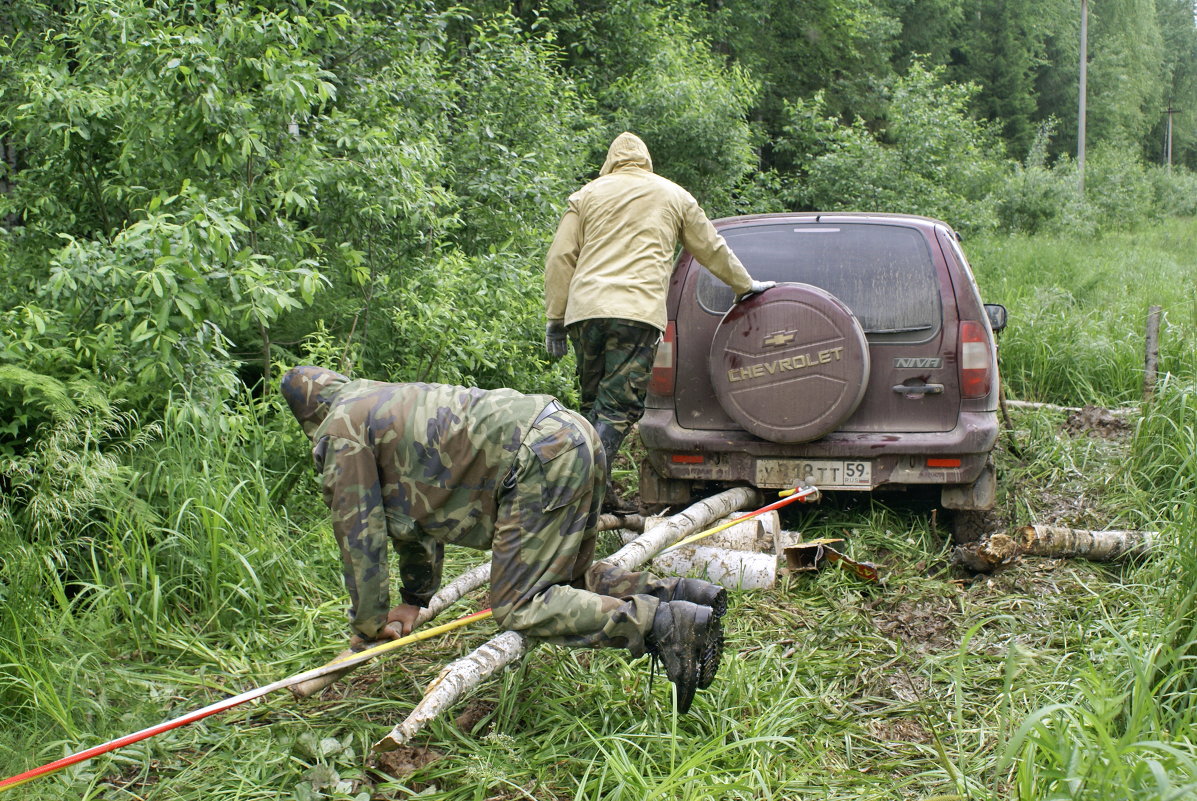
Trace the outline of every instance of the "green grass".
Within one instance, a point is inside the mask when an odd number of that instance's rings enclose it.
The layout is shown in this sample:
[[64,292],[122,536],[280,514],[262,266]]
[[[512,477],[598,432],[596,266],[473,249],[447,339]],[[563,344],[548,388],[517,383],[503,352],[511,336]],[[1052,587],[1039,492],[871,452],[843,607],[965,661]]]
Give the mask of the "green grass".
[[[900,498],[832,499],[786,518],[808,536],[845,536],[852,556],[879,564],[885,581],[870,586],[835,568],[784,577],[773,590],[733,594],[724,667],[687,716],[674,715],[670,682],[618,654],[536,647],[520,665],[485,684],[463,707],[473,725],[436,720],[418,743],[440,756],[401,778],[370,747],[409,712],[445,662],[470,650],[494,632],[490,623],[427,642],[367,667],[321,697],[298,703],[281,693],[21,787],[9,798],[160,799],[595,799],[1157,799],[1197,798],[1196,675],[1197,485],[1197,324],[1192,283],[1197,226],[1190,220],[1091,241],[1044,237],[966,241],[984,295],[1011,308],[1001,353],[1009,396],[1068,404],[1127,404],[1141,400],[1142,321],[1149,304],[1164,305],[1163,382],[1128,430],[1110,439],[1071,430],[1064,412],[1013,410],[999,453],[999,515],[1006,524],[1041,523],[1159,530],[1159,552],[1135,564],[1028,559],[994,576],[973,578],[952,567],[946,537],[921,505]],[[0,515],[0,775],[9,775],[320,663],[344,647],[343,596],[338,559],[303,442],[277,403],[250,402],[219,415],[176,400],[157,441],[126,457],[129,479],[57,538],[33,536]],[[481,556],[452,551],[450,575]],[[480,594],[459,610],[485,605]]]

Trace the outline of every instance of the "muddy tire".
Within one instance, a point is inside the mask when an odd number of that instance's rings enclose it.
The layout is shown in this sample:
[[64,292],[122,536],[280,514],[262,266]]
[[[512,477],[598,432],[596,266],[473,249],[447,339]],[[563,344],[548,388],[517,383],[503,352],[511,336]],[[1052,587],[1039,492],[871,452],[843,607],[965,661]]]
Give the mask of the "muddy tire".
[[639,493],[641,505],[646,509],[657,509],[672,505],[689,503],[692,492],[692,481],[662,477],[647,459],[639,465]]
[[999,521],[996,514],[991,510],[941,510],[948,518],[948,527],[955,545],[964,545],[977,542],[983,538],[999,530]]

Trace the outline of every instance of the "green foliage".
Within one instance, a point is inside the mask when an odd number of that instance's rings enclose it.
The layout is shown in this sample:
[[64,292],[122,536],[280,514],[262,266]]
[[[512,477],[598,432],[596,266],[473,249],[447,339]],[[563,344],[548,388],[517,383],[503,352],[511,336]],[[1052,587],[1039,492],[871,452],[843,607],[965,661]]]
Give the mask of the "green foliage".
[[597,143],[594,131],[596,121],[587,110],[588,103],[570,77],[559,70],[559,54],[550,36],[525,36],[511,16],[501,15],[491,18],[458,20],[471,25],[458,57],[457,111],[449,138],[448,156],[453,166],[452,187],[458,195],[462,225],[457,243],[469,253],[480,253],[499,243],[522,252],[540,248],[545,232],[554,230],[575,177],[587,168],[586,160]]
[[686,2],[643,3],[638,0],[614,0],[608,3],[570,2],[552,3],[543,24],[552,26],[593,95],[604,126],[585,165],[593,178],[611,140],[623,130],[634,132],[645,141],[653,158],[655,171],[683,185],[715,215],[731,208],[733,187],[754,167],[757,138],[747,120],[759,87],[745,68],[729,63],[714,51],[701,26],[701,16]]
[[802,209],[847,209],[917,213],[943,219],[964,230],[986,230],[996,224],[989,197],[1006,168],[1001,146],[988,125],[971,117],[968,109],[977,87],[940,83],[940,71],[925,69],[917,64],[891,88],[887,127],[882,135],[874,135],[860,119],[845,129],[828,116],[820,96],[812,102],[791,104],[785,138],[778,143],[794,160],[801,172],[788,186],[790,206]]
[[[883,100],[876,95],[876,83],[891,74],[890,56],[905,57],[897,50],[901,22],[888,3],[869,0],[820,0],[793,4],[784,0],[726,0],[713,5],[707,26],[719,52],[726,52],[738,63],[744,66],[762,87],[751,118],[763,121],[771,134],[779,134],[786,120],[785,103],[821,92],[828,113],[838,119],[864,118],[872,121],[883,113]],[[941,20],[948,16],[920,1],[911,17],[921,20]],[[769,154],[770,166],[786,169],[788,163]],[[906,53],[927,52],[920,49],[909,49]]]
[[731,189],[751,168],[754,161],[751,132],[745,121],[757,89],[745,70],[720,64],[694,30],[678,22],[661,21],[654,47],[643,56],[643,62],[636,70],[614,82],[601,96],[616,122],[612,129],[629,130],[641,135],[653,157],[655,170],[681,184],[712,209],[728,209]]

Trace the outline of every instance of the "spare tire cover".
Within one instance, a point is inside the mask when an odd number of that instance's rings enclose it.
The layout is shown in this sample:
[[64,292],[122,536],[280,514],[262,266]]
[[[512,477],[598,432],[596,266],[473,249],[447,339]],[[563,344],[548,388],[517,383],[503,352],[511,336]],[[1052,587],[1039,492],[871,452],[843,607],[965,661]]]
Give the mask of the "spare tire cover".
[[836,429],[855,411],[865,392],[869,371],[869,349],[863,330],[852,312],[832,294],[812,285],[786,282],[735,305],[723,317],[713,339],[709,361],[712,383],[723,409],[748,431],[761,438],[780,443],[794,443],[814,440]]

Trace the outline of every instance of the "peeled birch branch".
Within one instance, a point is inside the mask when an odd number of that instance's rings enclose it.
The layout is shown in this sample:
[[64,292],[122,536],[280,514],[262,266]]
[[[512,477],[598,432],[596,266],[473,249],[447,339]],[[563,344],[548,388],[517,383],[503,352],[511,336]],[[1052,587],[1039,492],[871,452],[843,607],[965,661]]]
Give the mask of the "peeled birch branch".
[[[1017,400],[1012,399],[1004,401],[1006,405],[1011,408],[1034,410],[1048,410],[1072,413],[1079,413],[1084,412],[1086,407],[1065,406],[1048,403]],[[1138,412],[1138,408],[1124,406],[1104,409],[1101,410],[1113,416],[1121,416],[1134,414]]]
[[[528,647],[528,638],[517,632],[506,630],[470,654],[446,666],[428,687],[423,698],[405,720],[395,726],[388,735],[374,745],[375,750],[388,751],[398,748],[410,741],[428,722],[449,709],[466,694],[499,670],[523,657]],[[644,564],[660,551],[696,530],[758,501],[758,492],[752,488],[742,487],[725,491],[697,503],[659,523],[603,561],[628,569]]]
[[[457,576],[433,596],[427,607],[421,610],[416,622],[417,627],[422,625],[438,615],[470,592],[489,581],[491,564],[488,560]],[[344,671],[333,673],[293,685],[288,688],[295,698],[307,698],[334,683],[353,669],[349,668]],[[345,649],[333,661],[347,658],[355,653],[352,649]]]

